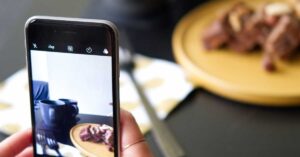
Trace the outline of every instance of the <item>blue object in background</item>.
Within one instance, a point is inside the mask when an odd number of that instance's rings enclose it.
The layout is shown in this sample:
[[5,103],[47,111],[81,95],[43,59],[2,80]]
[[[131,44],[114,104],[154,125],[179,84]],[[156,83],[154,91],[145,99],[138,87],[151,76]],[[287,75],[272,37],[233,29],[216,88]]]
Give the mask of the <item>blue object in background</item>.
[[32,83],[33,87],[33,94],[34,102],[35,106],[36,106],[39,100],[48,100],[49,98],[49,87],[47,82],[41,81],[34,81],[34,79]]

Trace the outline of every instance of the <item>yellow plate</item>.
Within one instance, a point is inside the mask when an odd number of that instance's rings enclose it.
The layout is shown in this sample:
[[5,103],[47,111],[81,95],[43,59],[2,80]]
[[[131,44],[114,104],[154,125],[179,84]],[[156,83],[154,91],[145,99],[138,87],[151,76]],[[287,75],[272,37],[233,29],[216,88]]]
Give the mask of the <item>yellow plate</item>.
[[73,127],[70,131],[70,137],[72,142],[77,149],[84,155],[90,157],[112,157],[114,156],[113,152],[108,151],[108,149],[104,144],[100,143],[95,143],[87,141],[82,141],[79,136],[80,132],[81,129],[88,126],[89,125],[98,125],[96,124],[89,123],[85,123],[83,124],[79,124]]
[[[186,71],[191,81],[196,85],[207,89],[215,93],[225,97],[239,101],[261,105],[278,106],[285,106],[300,105],[300,58],[298,57],[290,62],[282,62],[278,64],[278,71],[271,73],[266,72],[261,66],[262,52],[245,55],[238,54],[229,50],[215,50],[211,52],[206,52],[203,47],[201,39],[202,33],[207,27],[216,17],[218,12],[231,6],[238,1],[229,0],[225,1],[212,1],[200,6],[189,13],[179,22],[174,31],[172,44],[175,57],[178,63],[180,63]],[[245,2],[252,6],[258,6],[264,2],[257,0],[247,1]]]

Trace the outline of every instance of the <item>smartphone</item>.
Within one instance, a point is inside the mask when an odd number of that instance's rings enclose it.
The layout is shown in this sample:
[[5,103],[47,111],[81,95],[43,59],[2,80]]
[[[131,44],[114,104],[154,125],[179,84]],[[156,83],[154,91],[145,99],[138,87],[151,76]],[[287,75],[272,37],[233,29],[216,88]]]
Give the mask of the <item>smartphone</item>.
[[29,81],[33,138],[34,156],[77,156],[110,157],[119,157],[120,153],[119,144],[119,91],[118,80],[119,76],[118,61],[118,37],[116,27],[110,21],[86,19],[57,17],[37,16],[28,19],[25,25],[25,42],[27,53],[27,62]]

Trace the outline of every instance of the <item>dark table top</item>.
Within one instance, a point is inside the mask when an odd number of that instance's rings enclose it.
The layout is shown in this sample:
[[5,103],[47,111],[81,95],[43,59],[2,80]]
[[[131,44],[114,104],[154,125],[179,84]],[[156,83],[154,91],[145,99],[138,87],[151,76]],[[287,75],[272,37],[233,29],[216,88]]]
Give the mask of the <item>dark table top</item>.
[[[299,144],[300,146],[300,107],[288,108],[275,108],[261,107],[229,100],[215,95],[204,89],[196,89],[174,110],[166,120],[166,122],[186,151],[187,156],[191,157],[206,156],[204,157],[229,156],[236,156],[251,157],[255,156],[272,157],[289,157],[298,156],[300,153]],[[0,78],[3,79],[25,65],[24,57],[23,36],[23,23],[28,16],[35,14],[41,14],[65,16],[75,16],[93,18],[103,18],[103,16],[118,21],[119,19],[105,15],[99,0],[95,0],[73,3],[69,3],[65,0],[44,2],[44,1],[25,0],[21,2],[12,0],[0,5],[0,11],[7,9],[6,14],[0,14],[1,21],[5,20],[9,23],[2,22],[0,29],[0,51],[1,55],[0,60]],[[134,24],[122,21],[118,23],[118,27],[126,31],[129,36],[132,47],[135,51],[149,56],[166,59],[173,61],[171,45],[171,37],[175,24],[182,15],[192,8],[201,3],[201,0],[170,0],[173,4],[165,18],[164,16]],[[151,132],[145,135],[156,157],[162,156],[155,143]],[[15,16],[9,16],[15,19],[7,18],[10,14]]]

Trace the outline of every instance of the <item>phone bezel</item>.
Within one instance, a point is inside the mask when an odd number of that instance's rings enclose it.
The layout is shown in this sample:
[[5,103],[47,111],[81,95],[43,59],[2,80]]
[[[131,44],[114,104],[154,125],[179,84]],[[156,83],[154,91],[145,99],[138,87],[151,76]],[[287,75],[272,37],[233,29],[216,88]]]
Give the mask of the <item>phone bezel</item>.
[[116,149],[114,152],[115,157],[119,157],[121,149],[120,148],[120,120],[119,85],[119,47],[118,34],[117,27],[112,23],[110,21],[94,19],[69,18],[65,17],[40,16],[39,16],[33,16],[28,19],[25,24],[24,30],[25,34],[25,41],[26,59],[26,63],[28,71],[28,79],[29,85],[30,103],[32,130],[32,135],[33,133],[32,139],[34,151],[34,156],[40,156],[35,154],[36,150],[35,127],[34,102],[32,92],[32,73],[30,56],[30,47],[28,42],[29,40],[29,28],[32,23],[37,22],[41,22],[45,21],[50,22],[62,24],[62,23],[75,24],[79,24],[86,27],[91,26],[105,26],[110,34],[112,46],[112,75],[112,79],[113,86],[112,84],[113,106],[113,121],[115,134],[114,135],[114,148]]

